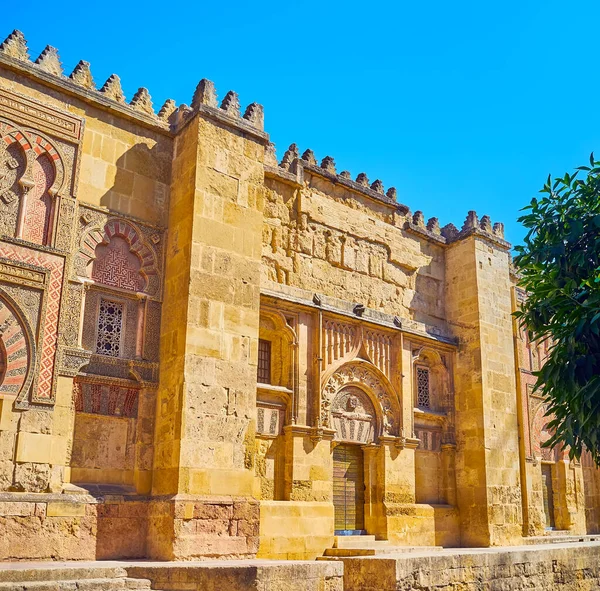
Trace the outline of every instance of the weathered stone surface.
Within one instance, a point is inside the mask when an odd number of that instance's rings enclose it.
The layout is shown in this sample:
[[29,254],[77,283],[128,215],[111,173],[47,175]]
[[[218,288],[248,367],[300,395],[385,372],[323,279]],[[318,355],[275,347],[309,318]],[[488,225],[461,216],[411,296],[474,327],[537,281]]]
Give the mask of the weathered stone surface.
[[[238,94],[230,90],[219,105],[213,83],[200,81],[190,107],[167,100],[156,117],[148,91],[142,87],[127,105],[119,78],[113,74],[97,92],[88,63],[81,61],[65,79],[57,50],[48,46],[32,65],[23,35],[16,30],[0,46],[0,237],[0,297],[0,516],[15,544],[1,546],[1,559],[154,557],[163,559],[254,558],[314,559],[331,545],[335,528],[360,529],[399,545],[513,545],[545,534],[547,525],[579,535],[600,530],[600,475],[588,456],[571,463],[568,452],[544,448],[548,433],[544,402],[530,390],[548,351],[544,344],[531,344],[510,317],[526,295],[516,290],[502,224],[470,210],[461,229],[398,203],[396,190],[360,172],[354,181],[347,170],[338,175],[333,157],[325,156],[319,166],[314,153],[291,144],[278,166],[259,103],[250,103],[242,118]],[[346,505],[343,454],[358,462],[352,484],[365,498]],[[315,575],[314,585],[326,590],[340,582]]]
[[512,550],[497,549],[486,551],[435,552],[429,555],[409,554],[399,557],[354,558],[334,559],[344,563],[344,588],[349,591],[395,591],[399,589],[421,589],[425,591],[460,589],[471,591],[482,589],[508,589],[518,591],[528,589],[569,591],[595,589],[600,583],[600,571],[598,567],[599,543],[558,545],[550,544],[532,549],[520,548]]

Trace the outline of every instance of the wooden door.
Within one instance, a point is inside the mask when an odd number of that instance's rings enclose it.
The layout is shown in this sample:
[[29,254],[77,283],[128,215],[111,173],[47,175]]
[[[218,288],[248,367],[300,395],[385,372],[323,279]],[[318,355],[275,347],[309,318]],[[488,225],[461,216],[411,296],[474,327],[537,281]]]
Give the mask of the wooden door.
[[333,461],[334,465],[333,474],[335,521],[335,532],[348,532],[363,533],[364,527],[364,481],[363,452],[360,446],[340,444],[333,449]]
[[542,486],[544,510],[546,518],[546,528],[555,528],[554,514],[553,497],[552,472],[552,464],[542,464]]

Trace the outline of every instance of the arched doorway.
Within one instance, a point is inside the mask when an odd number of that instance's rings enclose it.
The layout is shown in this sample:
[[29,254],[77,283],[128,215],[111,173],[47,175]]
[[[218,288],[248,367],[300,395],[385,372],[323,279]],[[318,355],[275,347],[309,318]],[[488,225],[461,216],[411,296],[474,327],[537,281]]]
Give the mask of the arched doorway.
[[332,425],[336,432],[333,454],[333,492],[335,527],[335,535],[342,535],[366,533],[364,520],[365,483],[363,451],[362,447],[374,441],[377,425],[375,409],[368,395],[359,386],[346,386],[339,391],[333,401],[331,409]]

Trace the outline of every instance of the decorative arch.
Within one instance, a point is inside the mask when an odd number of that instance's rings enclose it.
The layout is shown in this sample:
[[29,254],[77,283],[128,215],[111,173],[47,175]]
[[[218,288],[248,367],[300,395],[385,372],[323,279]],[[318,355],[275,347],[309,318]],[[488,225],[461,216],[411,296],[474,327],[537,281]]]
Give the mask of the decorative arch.
[[[76,267],[79,273],[93,278],[94,264],[102,264],[108,272],[105,276],[104,280],[100,279],[100,269],[95,279],[104,284],[131,290],[144,292],[155,296],[159,289],[159,278],[157,270],[156,256],[152,248],[143,240],[141,232],[130,222],[114,218],[108,220],[104,226],[91,228],[84,233],[81,239],[79,252],[77,256]],[[141,280],[136,287],[132,273],[139,273]],[[130,253],[135,255],[135,265],[130,257],[126,257]],[[122,246],[127,248],[128,252],[124,254]],[[98,248],[107,247],[99,252]],[[110,279],[111,270],[114,274]],[[111,264],[113,269],[107,269]]]
[[0,154],[4,153],[4,162],[0,162],[0,168],[4,169],[0,183],[0,199],[7,205],[18,199],[20,203],[18,220],[13,227],[16,231],[16,237],[38,244],[47,245],[51,243],[56,213],[56,197],[63,194],[66,183],[65,167],[61,156],[51,140],[39,132],[19,126],[0,118]]
[[552,416],[547,414],[547,405],[541,402],[536,411],[532,422],[531,435],[532,440],[531,444],[534,457],[539,458],[545,461],[557,461],[560,457],[560,450],[557,448],[547,448],[543,447],[544,443],[549,440],[552,435],[551,431],[548,427],[548,423],[552,420]]
[[48,188],[49,194],[53,197],[63,194],[66,179],[64,162],[60,154],[50,139],[38,131],[17,127],[7,120],[0,118],[0,136],[7,147],[13,144],[18,145],[26,157],[26,169],[21,180],[22,187],[26,191],[33,187],[35,182],[33,166],[36,160],[42,156],[46,156],[51,164],[54,172],[52,184]]
[[25,317],[20,311],[18,306],[9,294],[0,289],[0,353],[3,357],[1,364],[5,367],[0,373],[0,395],[10,396],[15,398],[27,392],[31,385],[35,374],[36,358],[32,331]]
[[293,327],[289,325],[285,315],[278,310],[261,308],[259,326],[259,340],[268,342],[270,357],[269,363],[271,376],[270,384],[292,389],[294,385],[294,369],[296,365],[295,359],[297,340],[297,336]]
[[446,411],[451,408],[450,399],[451,390],[450,379],[450,373],[442,356],[439,351],[428,347],[422,347],[413,351],[413,370],[414,380],[413,391],[414,395],[413,404],[414,407],[420,406],[418,402],[419,378],[419,367],[427,369],[430,373],[429,380],[429,385],[431,397],[430,409]]
[[324,427],[330,428],[332,424],[331,414],[332,410],[332,405],[337,394],[345,387],[354,386],[366,393],[369,397],[378,416],[378,432],[376,436],[383,435],[400,436],[401,406],[393,388],[386,376],[376,367],[370,363],[357,359],[339,367],[327,378],[321,394],[321,422]]
[[[281,332],[285,336],[291,345],[297,343],[297,335],[293,327],[289,325],[283,313],[277,310],[261,308],[260,315],[261,316],[260,323],[260,328],[264,328]],[[267,326],[264,320],[270,321],[273,325],[271,327]]]

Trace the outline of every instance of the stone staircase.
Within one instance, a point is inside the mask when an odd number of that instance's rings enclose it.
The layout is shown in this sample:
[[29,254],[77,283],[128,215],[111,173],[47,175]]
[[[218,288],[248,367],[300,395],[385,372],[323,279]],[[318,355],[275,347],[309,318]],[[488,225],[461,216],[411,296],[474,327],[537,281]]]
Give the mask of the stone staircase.
[[436,552],[444,549],[440,546],[398,546],[392,545],[386,540],[377,540],[374,535],[351,535],[349,536],[336,536],[332,548],[326,549],[323,556],[316,559],[319,560],[326,560],[330,558],[351,557],[360,557],[402,554],[418,552]]
[[62,566],[56,565],[23,567],[21,563],[11,563],[4,565],[0,565],[0,591],[151,591],[151,581],[146,579],[129,578],[124,568],[117,567],[79,566]]

